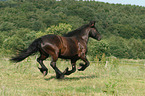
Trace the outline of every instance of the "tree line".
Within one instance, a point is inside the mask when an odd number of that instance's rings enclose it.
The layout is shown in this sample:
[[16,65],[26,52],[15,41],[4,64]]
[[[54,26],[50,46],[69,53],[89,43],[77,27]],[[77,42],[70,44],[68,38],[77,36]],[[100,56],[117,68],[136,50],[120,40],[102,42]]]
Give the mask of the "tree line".
[[19,50],[25,49],[33,40],[41,36],[48,34],[56,34],[61,35],[77,28],[84,24],[85,24],[92,20],[96,20],[96,27],[101,34],[103,38],[100,42],[95,41],[92,39],[90,39],[89,46],[89,50],[88,55],[94,58],[97,56],[102,56],[102,54],[109,56],[113,56],[121,58],[145,58],[145,50],[144,46],[145,42],[145,7],[140,6],[130,5],[112,4],[99,2],[95,1],[71,0],[63,0],[59,1],[55,0],[6,0],[4,1],[0,1],[0,51],[10,54]]

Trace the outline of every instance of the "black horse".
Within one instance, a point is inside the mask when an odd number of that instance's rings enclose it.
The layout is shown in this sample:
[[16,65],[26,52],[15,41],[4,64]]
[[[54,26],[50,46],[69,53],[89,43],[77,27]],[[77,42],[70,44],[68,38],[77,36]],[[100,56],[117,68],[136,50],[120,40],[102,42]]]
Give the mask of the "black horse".
[[[87,44],[89,37],[91,37],[98,40],[98,41],[101,40],[101,36],[98,31],[95,27],[95,21],[92,21],[88,24],[84,25],[81,27],[64,35],[63,37],[57,35],[51,34],[43,36],[33,41],[27,49],[23,51],[17,56],[12,58],[13,61],[18,62],[23,60],[27,57],[38,51],[40,52],[40,56],[37,60],[41,66],[42,67],[38,69],[43,73],[44,77],[46,74],[47,76],[48,70],[44,64],[43,65],[43,60],[44,60],[50,56],[52,57],[51,62],[50,64],[55,71],[56,73],[56,77],[57,79],[62,78],[64,78],[64,75],[70,75],[70,74],[75,72],[76,70],[76,61],[80,59],[84,61],[86,63],[84,64],[80,63],[80,68],[78,68],[78,71],[82,71],[86,69],[89,65],[90,64],[86,57],[87,49]],[[72,69],[71,70],[67,70],[69,69],[67,67],[64,72],[62,72],[58,69],[56,65],[56,60],[57,62],[58,58],[69,59],[71,60]]]

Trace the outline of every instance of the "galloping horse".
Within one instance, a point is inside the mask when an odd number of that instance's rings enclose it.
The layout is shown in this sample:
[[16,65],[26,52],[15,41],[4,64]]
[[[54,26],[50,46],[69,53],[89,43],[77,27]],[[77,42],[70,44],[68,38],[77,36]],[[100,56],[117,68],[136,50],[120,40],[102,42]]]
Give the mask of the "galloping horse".
[[[84,64],[80,63],[80,68],[78,68],[78,71],[84,71],[89,65],[90,64],[86,57],[87,49],[87,45],[89,37],[91,37],[98,40],[98,41],[101,40],[101,36],[98,31],[95,27],[95,21],[90,21],[90,23],[82,26],[79,28],[64,35],[65,36],[60,36],[52,34],[46,35],[34,40],[27,49],[22,51],[18,56],[12,58],[11,60],[17,62],[19,62],[23,60],[27,57],[38,51],[40,52],[40,57],[36,59],[41,66],[41,68],[38,68],[42,73],[45,77],[46,74],[47,76],[48,70],[44,64],[43,65],[43,60],[44,60],[50,56],[52,57],[51,62],[50,64],[55,71],[56,73],[56,77],[57,79],[62,78],[64,78],[64,75],[70,75],[70,74],[75,72],[76,70],[76,61],[80,59],[84,61],[86,63]],[[57,62],[58,58],[69,59],[71,60],[72,69],[70,71],[68,67],[62,72],[58,69],[56,65],[56,60]]]

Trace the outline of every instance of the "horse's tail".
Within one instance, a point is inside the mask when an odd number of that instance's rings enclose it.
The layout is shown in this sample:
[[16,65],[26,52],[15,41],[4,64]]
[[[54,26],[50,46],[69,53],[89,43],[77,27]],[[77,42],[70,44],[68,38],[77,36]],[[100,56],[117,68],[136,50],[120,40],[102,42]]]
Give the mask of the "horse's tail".
[[34,53],[35,53],[39,50],[41,42],[41,38],[37,38],[39,39],[34,40],[29,46],[28,48],[24,50],[19,54],[18,55],[18,56],[12,58],[11,60],[17,62],[19,62],[23,60]]

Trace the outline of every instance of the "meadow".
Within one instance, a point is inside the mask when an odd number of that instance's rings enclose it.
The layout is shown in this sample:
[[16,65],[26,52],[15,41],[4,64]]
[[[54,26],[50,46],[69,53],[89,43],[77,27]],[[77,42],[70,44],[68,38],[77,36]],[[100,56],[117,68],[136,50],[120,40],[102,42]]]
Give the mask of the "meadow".
[[[34,56],[30,57],[23,61],[19,63],[14,63],[9,61],[10,57],[6,56],[1,56],[0,61],[0,96],[144,96],[145,92],[145,66],[144,64],[145,60],[130,60],[120,59],[112,57],[102,59],[102,61],[95,60],[90,62],[92,63],[90,65],[85,71],[81,72],[77,71],[71,75],[67,76],[63,79],[56,79],[54,70],[49,65],[50,61],[49,59],[45,61],[44,62],[47,67],[48,67],[49,71],[48,75],[44,77],[39,71],[37,68],[39,66],[35,59],[38,56]],[[62,71],[67,67],[71,68],[70,62],[68,61],[62,60],[58,60],[57,65]],[[77,62],[77,67],[79,67],[79,62],[82,62],[80,61]]]

